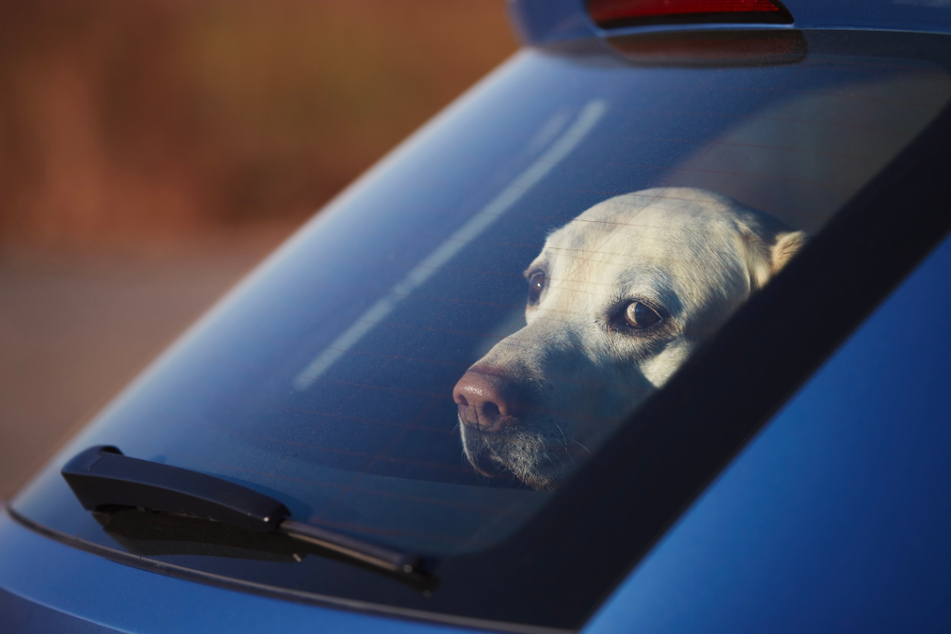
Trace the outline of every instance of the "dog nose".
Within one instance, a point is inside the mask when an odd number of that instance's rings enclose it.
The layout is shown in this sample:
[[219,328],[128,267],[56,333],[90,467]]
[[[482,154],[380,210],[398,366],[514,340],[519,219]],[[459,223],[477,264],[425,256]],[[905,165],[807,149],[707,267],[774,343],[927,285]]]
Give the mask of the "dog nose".
[[517,419],[514,415],[517,402],[515,385],[503,375],[478,369],[473,367],[463,375],[454,387],[453,398],[458,407],[460,421],[467,426],[482,432],[495,433],[506,427],[518,423]]

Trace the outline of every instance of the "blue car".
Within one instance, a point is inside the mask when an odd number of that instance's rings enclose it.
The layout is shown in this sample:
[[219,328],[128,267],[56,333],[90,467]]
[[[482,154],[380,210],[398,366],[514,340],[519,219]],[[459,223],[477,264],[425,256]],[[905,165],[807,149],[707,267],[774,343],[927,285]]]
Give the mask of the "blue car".
[[951,632],[951,340],[945,320],[951,310],[951,5],[941,0],[842,0],[512,0],[508,7],[525,47],[322,210],[107,407],[0,510],[0,630],[7,632],[615,632]]

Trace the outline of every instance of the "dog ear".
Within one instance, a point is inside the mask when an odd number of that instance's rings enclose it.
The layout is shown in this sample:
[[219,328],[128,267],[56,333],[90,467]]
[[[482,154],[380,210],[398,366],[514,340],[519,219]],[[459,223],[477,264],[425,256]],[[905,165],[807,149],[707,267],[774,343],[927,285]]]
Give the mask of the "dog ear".
[[807,238],[805,232],[799,231],[785,233],[779,234],[771,249],[772,273],[775,274],[798,252],[805,243]]
[[792,231],[776,234],[772,244],[768,245],[757,235],[751,233],[743,236],[746,248],[751,287],[752,291],[760,290],[799,250],[805,244],[807,237],[804,231]]

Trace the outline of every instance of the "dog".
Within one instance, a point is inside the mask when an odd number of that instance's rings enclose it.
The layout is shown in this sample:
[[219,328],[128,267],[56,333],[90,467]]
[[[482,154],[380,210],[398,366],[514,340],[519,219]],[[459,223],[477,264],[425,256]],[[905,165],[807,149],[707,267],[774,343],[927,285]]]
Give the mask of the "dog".
[[732,199],[695,188],[655,188],[619,196],[600,202],[549,235],[541,252],[524,273],[529,285],[524,327],[502,340],[465,372],[453,389],[465,456],[477,472],[487,476],[510,474],[533,489],[555,490],[572,472],[579,460],[595,450],[623,418],[666,382],[703,340],[712,335],[738,307],[778,272],[806,241],[804,232],[792,230],[765,213],[744,206]]

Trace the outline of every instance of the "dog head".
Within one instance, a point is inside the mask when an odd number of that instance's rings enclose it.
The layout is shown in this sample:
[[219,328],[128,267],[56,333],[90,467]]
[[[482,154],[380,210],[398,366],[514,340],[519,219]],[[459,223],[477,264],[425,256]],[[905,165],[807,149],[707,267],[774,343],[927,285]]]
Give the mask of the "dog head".
[[593,451],[613,431],[619,420],[665,383],[702,340],[713,333],[750,295],[765,284],[804,243],[805,234],[788,230],[769,215],[744,207],[733,200],[698,189],[650,189],[613,198],[592,207],[549,236],[541,253],[524,272],[529,285],[525,327],[499,342],[464,374],[454,388],[465,454],[475,469],[488,476],[507,472],[535,489],[554,489],[570,474],[578,460]]

